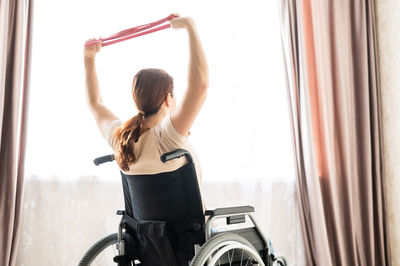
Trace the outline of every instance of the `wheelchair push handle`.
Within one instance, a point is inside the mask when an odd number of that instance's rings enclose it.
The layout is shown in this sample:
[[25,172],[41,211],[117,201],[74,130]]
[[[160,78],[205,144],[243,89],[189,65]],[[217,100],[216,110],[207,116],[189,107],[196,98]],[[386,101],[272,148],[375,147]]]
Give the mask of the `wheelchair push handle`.
[[191,163],[193,160],[191,154],[186,150],[182,149],[178,149],[164,154],[160,156],[160,158],[161,162],[165,163],[165,162],[185,156],[189,163]]
[[[161,155],[160,160],[164,163],[173,159],[179,158],[183,156],[185,156],[187,159],[189,163],[193,161],[192,158],[191,154],[186,150],[182,149],[178,149]],[[111,155],[107,155],[94,159],[94,164],[97,166],[107,162],[111,162],[115,160],[115,155],[113,154],[109,154]]]
[[111,162],[115,160],[115,158],[114,154],[109,154],[111,155],[107,155],[94,159],[94,164],[97,166],[104,163],[109,162]]

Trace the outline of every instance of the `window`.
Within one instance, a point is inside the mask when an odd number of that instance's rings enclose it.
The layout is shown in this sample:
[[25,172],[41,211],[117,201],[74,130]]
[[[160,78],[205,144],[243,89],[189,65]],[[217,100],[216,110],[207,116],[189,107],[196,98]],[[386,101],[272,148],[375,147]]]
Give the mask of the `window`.
[[[26,164],[26,175],[44,177],[54,175],[69,179],[85,175],[101,176],[108,180],[119,178],[117,164],[95,167],[91,162],[96,157],[112,152],[103,139],[86,104],[83,47],[85,41],[90,38],[106,37],[121,30],[160,19],[173,12],[194,17],[208,60],[210,72],[210,87],[206,102],[192,130],[191,140],[199,156],[205,181],[242,179],[293,178],[293,157],[284,72],[277,1],[193,1],[67,1],[41,0],[35,4],[28,141]],[[184,30],[167,30],[140,37],[102,48],[96,59],[97,71],[101,92],[106,105],[124,121],[136,113],[130,91],[133,77],[140,69],[147,67],[163,68],[174,77],[176,94],[178,99],[182,96],[186,83],[188,58],[188,47],[187,36]]]

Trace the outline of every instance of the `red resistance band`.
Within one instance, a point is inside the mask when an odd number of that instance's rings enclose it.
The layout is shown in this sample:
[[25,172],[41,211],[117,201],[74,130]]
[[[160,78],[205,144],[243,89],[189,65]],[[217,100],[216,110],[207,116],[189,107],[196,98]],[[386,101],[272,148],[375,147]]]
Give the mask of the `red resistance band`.
[[151,33],[169,28],[172,26],[169,23],[158,27],[154,27],[172,19],[178,17],[178,16],[171,14],[171,15],[163,19],[150,23],[142,25],[132,28],[124,30],[112,35],[107,38],[101,38],[97,40],[87,41],[85,44],[85,48],[96,44],[100,42],[102,47],[107,46],[112,44],[130,39]]

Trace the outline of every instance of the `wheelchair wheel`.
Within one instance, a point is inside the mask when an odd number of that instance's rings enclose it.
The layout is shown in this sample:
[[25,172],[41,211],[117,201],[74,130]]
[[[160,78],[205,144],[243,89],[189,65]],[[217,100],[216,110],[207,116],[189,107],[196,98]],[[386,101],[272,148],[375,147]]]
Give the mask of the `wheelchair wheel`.
[[192,260],[189,266],[201,266],[208,265],[206,266],[221,265],[255,265],[266,266],[259,254],[249,241],[239,235],[231,233],[220,233],[206,242]]
[[101,265],[114,265],[113,257],[117,255],[117,251],[116,246],[118,238],[117,233],[115,233],[105,237],[101,239],[92,246],[85,254],[83,258],[79,262],[78,266]]

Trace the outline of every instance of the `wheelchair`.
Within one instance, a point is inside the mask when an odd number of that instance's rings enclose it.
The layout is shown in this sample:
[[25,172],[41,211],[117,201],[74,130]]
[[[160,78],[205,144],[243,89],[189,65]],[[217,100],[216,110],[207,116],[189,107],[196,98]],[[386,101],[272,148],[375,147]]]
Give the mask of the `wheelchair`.
[[[122,181],[125,205],[125,210],[118,210],[116,214],[122,216],[118,228],[118,232],[107,236],[99,240],[87,251],[79,262],[78,266],[99,265],[108,265],[129,266],[133,265],[152,266],[172,266],[249,265],[272,266],[276,265],[287,266],[285,257],[274,252],[270,242],[263,235],[251,214],[255,209],[250,206],[244,206],[221,208],[203,211],[202,201],[193,160],[189,152],[183,149],[179,149],[162,155],[160,159],[164,162],[185,156],[187,163],[179,169],[169,172],[147,175],[126,175],[120,170]],[[234,230],[218,231],[213,228],[214,222],[219,219],[225,219],[227,227],[241,224],[246,222],[246,217],[250,218],[253,226]],[[114,160],[114,155],[108,155],[94,159],[96,165]]]

